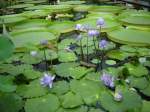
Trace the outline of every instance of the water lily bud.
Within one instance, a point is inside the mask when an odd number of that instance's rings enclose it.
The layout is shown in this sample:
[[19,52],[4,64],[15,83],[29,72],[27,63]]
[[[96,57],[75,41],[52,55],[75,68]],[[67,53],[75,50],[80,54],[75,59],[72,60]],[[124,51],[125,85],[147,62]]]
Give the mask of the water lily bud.
[[42,45],[47,45],[48,44],[48,40],[43,40],[39,43]]
[[37,51],[32,51],[31,50],[30,55],[34,57],[37,56]]
[[114,96],[114,100],[120,102],[118,101],[122,101],[123,97],[121,92],[115,92]]
[[146,62],[146,58],[144,57],[140,57],[139,60],[140,63],[142,64]]

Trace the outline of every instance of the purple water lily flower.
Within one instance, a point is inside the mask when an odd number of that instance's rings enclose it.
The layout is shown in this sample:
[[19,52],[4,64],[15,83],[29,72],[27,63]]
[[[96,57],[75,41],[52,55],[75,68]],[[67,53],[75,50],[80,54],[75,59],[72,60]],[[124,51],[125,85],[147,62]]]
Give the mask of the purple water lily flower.
[[98,36],[100,33],[96,30],[89,30],[88,32],[88,36],[91,37]]
[[114,96],[114,100],[117,101],[121,101],[123,98],[123,96],[121,92],[119,91],[120,92],[115,92]]
[[101,17],[97,20],[97,26],[101,26],[100,27],[104,25],[105,23],[104,19]]
[[103,39],[103,41],[102,39],[99,43],[99,47],[104,49],[105,48],[107,47],[108,43],[108,41],[107,41]]
[[78,30],[82,30],[83,28],[82,24],[76,24],[75,29]]
[[48,86],[50,88],[52,88],[53,81],[55,78],[55,76],[51,76],[50,74],[46,73],[44,73],[44,75],[40,80],[41,85],[45,87]]
[[48,40],[41,40],[40,44],[43,45],[47,45],[48,44]]
[[115,86],[114,81],[114,77],[109,74],[103,73],[103,74],[100,78],[101,80],[104,84],[105,85],[111,88],[114,88]]

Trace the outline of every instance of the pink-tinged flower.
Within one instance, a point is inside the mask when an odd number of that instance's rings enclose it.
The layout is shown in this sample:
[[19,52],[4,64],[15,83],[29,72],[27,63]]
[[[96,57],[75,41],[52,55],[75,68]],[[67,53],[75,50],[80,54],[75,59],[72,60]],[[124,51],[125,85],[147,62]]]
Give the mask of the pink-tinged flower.
[[107,47],[108,43],[109,42],[105,40],[101,40],[99,43],[99,47],[104,49],[105,48]]
[[75,29],[78,30],[82,30],[83,28],[82,24],[76,24]]
[[40,80],[41,85],[45,87],[48,86],[50,88],[52,88],[53,82],[53,81],[55,78],[55,76],[51,76],[50,74],[46,73],[44,73],[44,75]]
[[105,23],[104,19],[101,17],[97,20],[97,26],[103,26]]
[[96,30],[89,30],[88,32],[88,36],[91,37],[98,36],[100,33]]
[[37,54],[37,51],[32,51],[31,50],[30,55],[34,57],[37,56],[38,52]]
[[40,44],[43,45],[47,45],[48,44],[48,40],[41,40]]
[[100,78],[101,80],[104,84],[105,85],[111,88],[114,88],[115,87],[114,80],[115,80],[114,77],[109,74],[103,73],[103,74]]
[[117,101],[122,101],[123,97],[122,93],[119,91],[120,92],[115,92],[114,96],[114,100]]

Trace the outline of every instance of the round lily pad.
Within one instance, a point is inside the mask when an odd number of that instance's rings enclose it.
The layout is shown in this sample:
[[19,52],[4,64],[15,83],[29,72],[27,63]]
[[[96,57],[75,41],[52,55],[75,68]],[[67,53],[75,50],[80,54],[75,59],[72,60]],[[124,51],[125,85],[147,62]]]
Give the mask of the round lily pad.
[[27,20],[23,22],[18,22],[20,23],[16,24],[13,26],[12,27],[13,31],[15,28],[15,30],[19,29],[23,29],[35,27],[44,27],[48,26],[51,22],[47,21],[48,20],[38,19],[34,19],[30,20]]
[[47,28],[50,30],[55,33],[58,32],[59,33],[63,33],[73,31],[74,29],[75,24],[73,22],[69,21],[62,21],[64,22],[60,21],[62,22],[54,22]]
[[[100,100],[102,107],[111,112],[120,112],[131,111],[141,109],[142,105],[142,101],[139,95],[135,92],[131,91],[127,89],[123,89],[122,91],[122,95],[123,97],[122,101],[119,102],[115,101],[113,96],[110,92],[106,91],[103,91],[101,95]],[[140,111],[135,111],[138,112]]]
[[56,36],[48,31],[48,30],[40,28],[31,28],[33,29],[28,29],[20,31],[17,31],[11,32],[12,38],[11,38],[13,42],[14,43],[16,48],[23,47],[27,46],[25,45],[27,44],[31,44],[36,45],[41,44],[39,43],[43,40],[52,40],[56,39]]
[[32,4],[16,4],[18,5],[13,5],[6,8],[16,9],[19,9],[29,7],[35,6]]
[[108,33],[108,37],[112,40],[118,43],[122,44],[126,44],[134,46],[149,46],[150,44],[150,32],[146,31],[137,30],[133,29],[119,29],[121,30],[116,30]]
[[50,94],[37,98],[27,99],[27,100],[25,104],[25,112],[54,112],[59,108],[60,102],[59,104],[59,99],[57,98],[58,97],[52,94]]
[[[0,19],[3,19],[5,24],[8,25],[12,25],[12,24],[26,20],[27,20],[27,18],[22,16],[21,14],[15,14],[11,15],[8,15],[0,16]],[[2,23],[4,22],[0,21],[0,25],[4,24]]]

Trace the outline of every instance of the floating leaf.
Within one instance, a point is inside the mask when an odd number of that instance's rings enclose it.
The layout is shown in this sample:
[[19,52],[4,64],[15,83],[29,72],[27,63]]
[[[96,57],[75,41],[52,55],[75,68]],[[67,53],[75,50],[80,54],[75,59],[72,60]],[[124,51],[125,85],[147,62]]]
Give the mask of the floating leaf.
[[86,104],[96,104],[96,103],[98,100],[100,96],[100,94],[103,90],[103,86],[99,83],[94,81],[86,80],[82,80],[78,81],[76,80],[72,80],[70,84],[71,90],[77,94],[79,94],[83,99]]
[[70,62],[78,60],[77,59],[77,57],[74,52],[70,52],[63,50],[65,51],[61,50],[63,51],[59,51],[58,54],[58,58],[60,62]]
[[15,91],[17,86],[14,84],[13,83],[14,77],[12,76],[6,76],[0,75],[0,91],[5,92],[14,92]]
[[40,80],[34,80],[36,81],[32,81],[29,85],[22,85],[18,86],[17,91],[17,92],[19,95],[24,97],[25,98],[29,98],[42,96],[47,94],[48,92],[48,88],[44,87],[43,88],[41,84],[40,86]]
[[2,112],[18,112],[23,106],[23,102],[21,98],[21,97],[14,93],[10,93],[12,94],[1,94],[0,97],[0,108]]
[[65,81],[57,81],[59,82],[55,82],[53,85],[53,88],[49,91],[58,95],[62,95],[69,91],[69,84]]
[[136,77],[140,77],[143,76],[148,75],[148,71],[147,68],[142,65],[138,64],[139,65],[134,65],[129,63],[125,65],[128,71],[129,75],[132,75]]
[[126,44],[134,46],[149,46],[150,44],[150,36],[149,38],[150,32],[146,31],[137,30],[133,29],[119,29],[121,30],[116,30],[108,33],[108,38],[110,38],[112,40],[121,44]]
[[81,106],[81,107],[70,109],[65,109],[61,108],[56,111],[57,112],[87,112],[88,108],[84,106]]
[[58,108],[60,104],[58,99],[57,96],[56,96],[52,94],[50,94],[37,98],[27,99],[27,100],[25,104],[25,112],[55,112]]
[[73,92],[68,92],[68,93],[62,96],[61,97],[62,106],[65,108],[72,108],[77,107],[83,104],[83,102],[81,96],[77,94],[71,93]]
[[[131,111],[133,112],[135,110],[140,110],[140,109],[142,105],[142,101],[139,95],[135,92],[131,91],[127,89],[121,89],[123,97],[122,101],[120,102],[115,101],[113,96],[110,92],[106,91],[104,91],[102,92],[100,97],[101,105],[107,110],[113,112],[120,112]],[[135,111],[138,112],[140,111]]]

